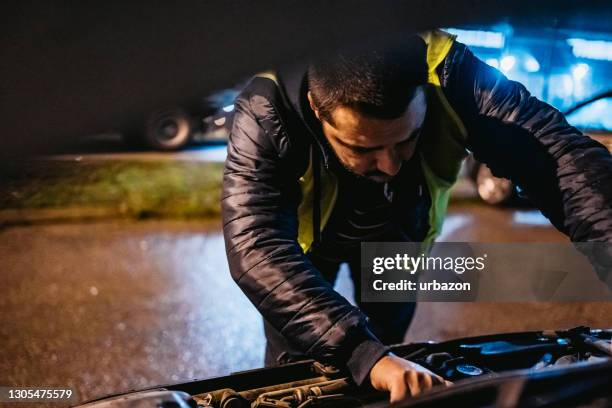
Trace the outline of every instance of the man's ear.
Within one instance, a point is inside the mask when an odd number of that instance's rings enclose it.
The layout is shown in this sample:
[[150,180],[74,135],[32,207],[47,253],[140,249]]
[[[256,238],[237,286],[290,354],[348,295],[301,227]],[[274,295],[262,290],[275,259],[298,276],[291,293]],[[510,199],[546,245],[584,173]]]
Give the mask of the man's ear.
[[321,121],[321,119],[319,111],[315,106],[315,104],[311,93],[310,90],[307,94],[307,96],[310,106],[318,120]]

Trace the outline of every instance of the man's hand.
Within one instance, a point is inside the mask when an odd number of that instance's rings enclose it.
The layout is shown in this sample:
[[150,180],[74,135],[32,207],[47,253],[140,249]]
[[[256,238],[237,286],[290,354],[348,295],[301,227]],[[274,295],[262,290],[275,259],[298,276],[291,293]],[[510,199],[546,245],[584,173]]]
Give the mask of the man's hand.
[[380,359],[373,367],[370,372],[370,380],[373,387],[377,390],[390,392],[390,403],[401,401],[408,396],[412,396],[429,389],[433,386],[441,384],[447,385],[452,383],[446,381],[440,377],[418,364],[404,359],[390,353],[390,354]]

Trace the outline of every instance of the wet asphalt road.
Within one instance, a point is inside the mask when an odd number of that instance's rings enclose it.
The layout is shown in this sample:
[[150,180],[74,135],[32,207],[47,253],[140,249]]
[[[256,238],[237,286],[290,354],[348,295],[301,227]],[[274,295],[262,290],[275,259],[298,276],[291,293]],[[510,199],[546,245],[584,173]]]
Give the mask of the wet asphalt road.
[[[69,386],[75,389],[80,401],[112,393],[161,384],[220,375],[261,366],[263,362],[264,340],[261,318],[230,278],[226,263],[222,238],[217,223],[152,221],[136,223],[117,222],[17,227],[0,230],[0,264],[2,292],[0,299],[0,385],[23,386]],[[406,340],[436,340],[495,332],[567,327],[577,325],[612,326],[612,303],[517,303],[493,304],[421,303]],[[481,206],[452,208],[441,239],[450,241],[513,242],[521,241],[556,242],[566,239],[533,212],[504,210]],[[351,296],[352,284],[342,272],[336,286],[342,293]]]

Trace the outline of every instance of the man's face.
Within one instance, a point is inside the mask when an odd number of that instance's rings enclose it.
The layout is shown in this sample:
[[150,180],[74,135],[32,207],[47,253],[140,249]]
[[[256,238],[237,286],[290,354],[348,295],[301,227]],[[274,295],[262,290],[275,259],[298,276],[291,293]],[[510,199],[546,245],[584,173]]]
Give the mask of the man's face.
[[330,114],[333,124],[323,119],[315,107],[310,94],[308,95],[311,106],[322,123],[323,133],[335,152],[340,161],[349,171],[373,181],[381,183],[388,182],[399,172],[403,162],[408,160],[413,156],[419,135],[424,121],[426,110],[425,92],[422,87],[418,87],[404,115],[396,119],[378,119],[365,116],[354,109],[346,106],[337,107]]

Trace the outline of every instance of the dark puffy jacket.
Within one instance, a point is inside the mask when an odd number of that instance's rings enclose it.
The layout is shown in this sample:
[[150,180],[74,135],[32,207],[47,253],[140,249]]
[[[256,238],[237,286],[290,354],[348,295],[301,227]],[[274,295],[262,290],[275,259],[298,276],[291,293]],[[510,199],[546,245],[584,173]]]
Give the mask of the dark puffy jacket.
[[[370,368],[387,350],[368,329],[367,318],[335,291],[313,266],[297,242],[298,221],[297,208],[300,201],[299,179],[308,165],[311,150],[326,163],[330,154],[321,142],[322,135],[306,99],[307,86],[306,66],[278,72],[278,85],[271,79],[255,77],[238,98],[223,182],[222,213],[227,255],[232,276],[266,320],[288,339],[295,348],[316,359],[346,368],[359,385],[367,378]],[[437,68],[444,94],[462,120],[469,134],[466,147],[498,176],[509,178],[522,188],[530,199],[555,226],[575,241],[612,241],[612,158],[606,149],[568,124],[560,112],[532,96],[521,84],[511,81],[478,59],[463,44],[455,43],[444,61]]]

